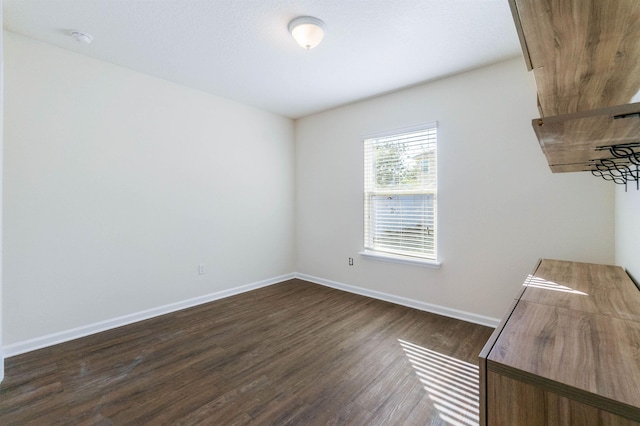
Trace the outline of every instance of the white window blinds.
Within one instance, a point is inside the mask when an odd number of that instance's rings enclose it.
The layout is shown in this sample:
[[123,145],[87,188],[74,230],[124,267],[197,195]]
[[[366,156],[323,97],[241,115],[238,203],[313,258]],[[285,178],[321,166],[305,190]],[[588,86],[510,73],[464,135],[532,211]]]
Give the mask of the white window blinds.
[[437,131],[435,123],[417,130],[413,130],[382,137],[371,138],[364,141],[365,161],[364,203],[365,227],[365,249],[379,252],[436,260],[437,234]]

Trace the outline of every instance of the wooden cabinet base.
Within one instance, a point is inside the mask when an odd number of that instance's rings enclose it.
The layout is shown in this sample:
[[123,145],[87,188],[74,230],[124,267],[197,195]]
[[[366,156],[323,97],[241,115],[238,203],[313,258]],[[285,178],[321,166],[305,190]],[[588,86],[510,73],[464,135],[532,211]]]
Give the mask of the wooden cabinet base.
[[532,385],[489,371],[487,379],[489,389],[488,396],[488,403],[491,408],[487,414],[488,424],[494,426],[535,426],[546,425],[569,426],[604,426],[615,425],[624,426],[639,425],[636,421],[561,396],[537,386]]
[[528,425],[640,425],[640,292],[621,267],[551,260],[541,260],[525,282],[523,290],[480,354],[480,424],[513,426]]

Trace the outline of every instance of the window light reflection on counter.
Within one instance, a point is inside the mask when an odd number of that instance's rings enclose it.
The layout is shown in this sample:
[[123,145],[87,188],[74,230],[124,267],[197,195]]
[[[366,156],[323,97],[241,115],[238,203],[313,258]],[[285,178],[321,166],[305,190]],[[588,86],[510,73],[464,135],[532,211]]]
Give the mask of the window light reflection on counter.
[[587,293],[573,289],[567,286],[543,279],[543,278],[536,277],[529,275],[527,279],[523,285],[527,287],[531,287],[555,291],[563,292],[580,295],[589,295]]

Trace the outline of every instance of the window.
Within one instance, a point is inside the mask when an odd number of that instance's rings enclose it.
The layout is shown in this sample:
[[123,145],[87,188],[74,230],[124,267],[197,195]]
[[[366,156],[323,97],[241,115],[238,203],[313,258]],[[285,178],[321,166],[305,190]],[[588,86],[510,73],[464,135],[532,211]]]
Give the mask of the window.
[[437,261],[437,207],[437,133],[436,122],[420,127],[398,131],[393,133],[364,140],[365,170],[364,195],[365,251],[431,261]]

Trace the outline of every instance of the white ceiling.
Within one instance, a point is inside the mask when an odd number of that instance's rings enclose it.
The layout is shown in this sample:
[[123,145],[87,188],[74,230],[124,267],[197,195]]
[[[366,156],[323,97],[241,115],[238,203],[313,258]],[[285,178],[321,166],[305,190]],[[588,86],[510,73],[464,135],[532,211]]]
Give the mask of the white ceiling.
[[[521,54],[507,0],[4,0],[4,29],[124,67],[294,118],[478,67]],[[322,45],[308,52],[297,45],[288,32],[288,22],[301,14],[321,18],[328,26]],[[81,45],[69,36],[72,29],[90,33],[94,39],[91,45]]]

